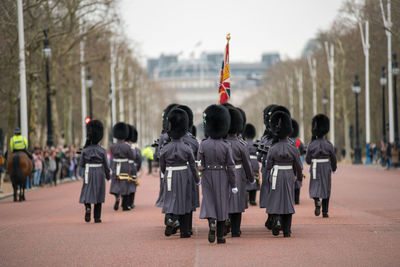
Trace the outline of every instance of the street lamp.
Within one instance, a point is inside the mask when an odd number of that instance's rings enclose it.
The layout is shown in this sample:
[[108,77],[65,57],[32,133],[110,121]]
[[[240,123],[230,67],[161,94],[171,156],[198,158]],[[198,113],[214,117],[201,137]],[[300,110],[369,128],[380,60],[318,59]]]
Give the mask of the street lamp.
[[89,115],[90,119],[93,119],[92,108],[92,93],[93,81],[90,74],[90,70],[89,68],[88,73],[89,73],[86,80],[86,87],[88,88],[89,94]]
[[352,87],[352,91],[354,92],[355,96],[355,101],[356,107],[355,105],[356,113],[356,138],[356,143],[354,151],[355,151],[354,158],[354,164],[362,164],[361,155],[361,150],[359,140],[359,124],[358,119],[359,121],[358,114],[358,95],[361,91],[360,83],[358,79],[358,75],[355,75],[355,80]]
[[395,143],[398,147],[399,143],[399,135],[398,120],[397,101],[397,77],[400,72],[400,71],[397,60],[397,55],[395,52],[393,55],[392,71],[393,75],[393,82],[394,96],[393,94],[394,100],[394,114],[395,130],[394,128],[395,134]]
[[324,109],[324,114],[327,114],[327,105],[329,101],[328,96],[327,98],[326,93],[324,93],[324,96],[322,98],[322,102]]
[[385,66],[382,66],[382,72],[380,80],[380,84],[382,87],[382,140],[385,144],[386,142],[386,131],[385,112],[385,86],[387,82],[385,68]]
[[46,90],[47,88],[46,95],[46,102],[47,108],[46,106],[47,114],[47,141],[46,143],[48,147],[54,146],[53,145],[53,133],[52,122],[51,105],[50,90],[50,86],[49,65],[49,60],[51,56],[51,52],[50,43],[48,37],[48,29],[44,29],[43,31],[44,35],[43,46],[43,54],[45,58],[46,66]]

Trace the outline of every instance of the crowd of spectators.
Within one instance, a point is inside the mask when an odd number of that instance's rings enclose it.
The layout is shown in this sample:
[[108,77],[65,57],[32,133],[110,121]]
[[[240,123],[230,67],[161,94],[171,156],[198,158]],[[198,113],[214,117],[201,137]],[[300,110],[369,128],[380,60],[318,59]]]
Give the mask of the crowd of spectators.
[[33,151],[29,151],[32,153],[34,162],[34,169],[33,177],[27,180],[27,189],[36,186],[57,185],[58,182],[67,179],[73,180],[80,179],[81,175],[79,173],[78,162],[79,162],[77,150],[79,149],[73,145],[61,147],[62,146],[54,147],[41,147],[35,144]]

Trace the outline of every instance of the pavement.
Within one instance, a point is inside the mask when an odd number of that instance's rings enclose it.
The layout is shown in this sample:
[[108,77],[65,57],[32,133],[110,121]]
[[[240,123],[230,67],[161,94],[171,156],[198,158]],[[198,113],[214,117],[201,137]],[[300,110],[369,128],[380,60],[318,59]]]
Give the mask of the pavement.
[[107,193],[102,213],[103,224],[84,223],[84,206],[78,203],[82,181],[26,192],[26,202],[12,202],[12,198],[0,199],[0,266],[258,266],[400,266],[400,170],[387,171],[371,166],[339,165],[338,173],[333,176],[332,195],[330,205],[329,218],[314,217],[313,200],[308,197],[308,186],[309,178],[305,180],[301,193],[300,205],[296,206],[296,213],[293,217],[292,238],[275,237],[263,226],[266,218],[265,210],[257,207],[250,207],[243,215],[241,238],[227,238],[227,243],[222,245],[209,244],[207,240],[208,226],[207,221],[198,219],[199,210],[195,213],[194,228],[194,236],[189,239],[180,239],[179,235],[164,237],[163,216],[160,209],[153,206],[158,195],[159,181],[155,176],[142,175],[135,202],[137,208],[126,212],[113,210],[114,198]]

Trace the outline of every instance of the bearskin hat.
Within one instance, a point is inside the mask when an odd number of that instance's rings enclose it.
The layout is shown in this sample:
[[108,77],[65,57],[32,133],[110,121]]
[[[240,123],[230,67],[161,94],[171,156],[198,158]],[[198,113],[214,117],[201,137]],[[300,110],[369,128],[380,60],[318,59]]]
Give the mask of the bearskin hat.
[[164,109],[162,116],[162,121],[163,131],[166,132],[168,128],[168,124],[167,117],[169,112],[174,108],[178,106],[179,105],[174,103],[169,105]]
[[129,132],[128,130],[129,133],[128,136],[125,140],[126,141],[131,141],[133,134],[133,126],[129,124],[127,124]]
[[230,119],[230,114],[227,108],[222,105],[214,105],[216,104],[208,106],[203,113],[203,119],[205,135],[214,139],[217,139],[225,137],[229,131],[231,118]]
[[[237,108],[241,114],[242,115],[243,123],[242,127],[242,131],[244,131],[246,124],[247,121],[246,114],[241,108]],[[242,133],[241,131],[240,133]]]
[[191,133],[195,138],[197,134],[197,130],[196,126],[193,125],[191,129]]
[[227,102],[223,103],[221,105],[227,108],[231,107],[231,108],[235,107],[233,105]]
[[277,105],[273,107],[272,107],[269,112],[268,114],[269,116],[269,121],[270,121],[273,114],[274,113],[278,111],[281,111],[286,113],[291,117],[290,111],[286,108],[286,107]]
[[326,115],[322,114],[317,114],[319,115],[314,116],[312,120],[312,136],[321,137],[325,135],[329,132],[330,128],[330,123],[329,119]]
[[113,127],[113,137],[120,140],[126,140],[129,135],[129,129],[128,125],[122,122],[117,122]]
[[282,111],[275,111],[272,115],[270,119],[270,125],[273,135],[281,139],[285,138],[291,135],[293,129],[292,128],[292,122],[290,117],[286,112]]
[[167,129],[168,136],[174,139],[178,139],[184,136],[188,131],[188,125],[189,121],[187,113],[183,110],[179,108],[173,108],[169,113],[167,118],[168,120],[168,131]]
[[138,133],[137,129],[133,126],[132,125],[133,130],[132,139],[131,137],[131,142],[136,143],[138,139]]
[[246,124],[243,132],[243,138],[252,139],[254,139],[256,135],[256,131],[255,127],[251,124]]
[[271,110],[272,109],[276,107],[278,105],[272,104],[268,106],[264,109],[263,114],[264,120],[264,124],[267,128],[269,124],[269,122],[270,116],[272,115]]
[[184,105],[180,105],[176,107],[179,108],[183,110],[187,113],[189,121],[189,130],[193,125],[193,113],[191,109],[188,106]]
[[92,145],[93,144],[98,144],[102,139],[104,134],[104,130],[102,122],[98,120],[92,120],[86,125],[87,133],[87,139],[89,139]]
[[291,135],[289,136],[292,138],[297,138],[297,137],[299,133],[299,126],[296,120],[292,119],[292,125],[293,131]]
[[228,110],[230,114],[230,127],[228,133],[230,134],[241,133],[243,130],[243,120],[242,116],[240,112],[237,108],[233,108],[231,106]]

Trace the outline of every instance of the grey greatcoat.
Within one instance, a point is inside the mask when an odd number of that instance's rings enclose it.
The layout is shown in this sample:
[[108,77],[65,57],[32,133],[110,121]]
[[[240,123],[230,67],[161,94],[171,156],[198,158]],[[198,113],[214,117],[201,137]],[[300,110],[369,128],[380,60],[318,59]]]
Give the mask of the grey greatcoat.
[[110,180],[110,172],[107,155],[105,149],[98,145],[90,145],[82,150],[79,166],[85,169],[86,164],[101,164],[102,167],[88,167],[88,177],[83,179],[83,183],[79,202],[92,204],[103,203],[105,200],[105,179]]
[[[198,152],[199,144],[197,140],[192,134],[188,132],[183,138],[183,141],[191,147],[192,151],[194,156],[197,157]],[[199,187],[200,186],[196,183],[192,183],[192,194],[193,198],[192,200],[193,204],[192,211],[194,211],[197,209],[196,208],[200,207]],[[190,180],[193,181],[193,179]]]
[[[154,159],[155,161],[159,161],[160,157],[160,153],[163,146],[170,141],[170,139],[167,133],[162,133],[160,136],[159,141],[159,145],[155,148]],[[163,207],[163,203],[164,199],[163,200],[164,188],[164,180],[160,170],[160,186],[158,199],[156,201],[155,205],[158,207]]]
[[[311,164],[310,169],[310,178],[309,193],[311,198],[320,198],[325,199],[330,197],[331,189],[331,172],[336,171],[337,167],[337,162],[333,146],[330,142],[322,138],[314,140],[308,145],[306,156],[306,160],[307,164]],[[314,180],[312,159],[329,159],[329,162],[316,163],[316,176]]]
[[131,174],[132,172],[136,173],[136,169],[132,170],[133,166],[127,162],[130,160],[135,160],[135,156],[129,144],[123,141],[119,141],[113,144],[110,149],[112,156],[112,162],[111,167],[112,171],[110,191],[111,194],[124,195],[130,195],[130,189],[129,184],[133,182],[125,181],[116,181],[116,171],[118,163],[117,164],[116,159],[129,160],[125,162],[120,162],[120,173],[124,173]]
[[291,144],[290,144],[288,140],[281,140],[273,145],[270,149],[268,153],[266,167],[266,172],[273,172],[276,165],[281,166],[290,166],[292,169],[284,170],[279,170],[277,176],[275,190],[272,185],[274,174],[270,174],[269,178],[270,186],[270,191],[268,197],[266,210],[268,214],[291,214],[295,213],[294,204],[294,187],[295,179],[302,180],[302,165],[299,152],[297,148]]
[[[247,142],[247,148],[249,152],[250,158],[250,160],[254,176],[254,177],[259,176],[259,164],[257,158],[257,149],[254,145],[254,144],[253,140],[249,139],[245,141]],[[247,182],[246,187],[247,191],[255,190],[259,190],[260,188],[260,186],[258,182],[256,180],[256,183],[253,183]]]
[[215,219],[218,221],[225,221],[228,217],[228,210],[229,196],[232,188],[237,187],[236,181],[235,166],[232,155],[232,149],[230,143],[222,139],[213,139],[209,138],[202,141],[199,147],[198,160],[201,160],[202,170],[202,179],[201,183],[202,187],[202,199],[200,213],[200,218],[203,219],[210,218]]
[[[191,212],[193,207],[192,194],[192,184],[194,183],[198,184],[200,180],[199,179],[194,156],[191,147],[183,142],[182,138],[180,139],[173,139],[162,148],[160,156],[160,169],[164,176],[164,202],[162,212],[168,214],[183,215]],[[171,187],[168,191],[168,176],[171,175],[169,172],[168,167],[183,167],[186,166],[186,169],[180,170],[172,170],[171,182]]]
[[[132,176],[136,176],[139,169],[141,165],[141,156],[140,149],[137,148],[131,144],[130,145],[130,146],[133,152],[133,154],[135,158],[134,160],[130,160],[129,162],[131,169],[131,174]],[[136,192],[137,184],[132,182],[130,182],[129,185],[129,193],[134,193]]]
[[[268,153],[265,153],[259,152],[257,156],[257,160],[262,163],[261,171],[262,177],[262,181],[260,189],[260,208],[266,208],[267,205],[268,195],[270,191],[269,176],[269,172],[267,172],[266,167],[266,162]],[[265,135],[260,139],[260,144],[264,145],[264,147],[271,147],[272,145],[273,140],[272,138]]]
[[229,207],[228,209],[229,213],[240,213],[245,211],[243,210],[248,209],[246,184],[249,182],[254,183],[254,176],[251,165],[250,158],[247,146],[244,141],[240,141],[238,137],[234,136],[229,136],[225,139],[231,144],[232,152],[232,156],[235,164],[236,178],[236,182],[238,190],[237,194],[230,193],[229,203]]

